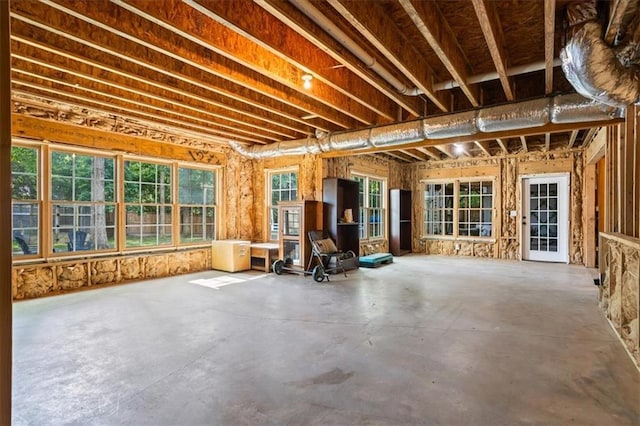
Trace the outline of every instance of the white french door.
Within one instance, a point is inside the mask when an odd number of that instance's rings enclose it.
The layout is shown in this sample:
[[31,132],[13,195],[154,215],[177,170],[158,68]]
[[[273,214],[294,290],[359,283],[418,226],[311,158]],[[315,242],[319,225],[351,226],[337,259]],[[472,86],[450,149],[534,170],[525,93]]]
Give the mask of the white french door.
[[568,247],[569,231],[568,227],[569,191],[569,175],[555,175],[546,177],[531,177],[523,179],[523,259],[527,260],[568,263]]

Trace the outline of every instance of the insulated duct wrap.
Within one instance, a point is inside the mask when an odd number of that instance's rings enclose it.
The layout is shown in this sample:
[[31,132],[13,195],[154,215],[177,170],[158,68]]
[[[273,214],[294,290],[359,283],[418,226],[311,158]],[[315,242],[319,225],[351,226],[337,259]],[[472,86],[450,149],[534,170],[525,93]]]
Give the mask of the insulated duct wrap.
[[369,146],[370,129],[365,129],[349,132],[344,132],[332,134],[328,137],[329,143],[329,150],[350,150],[354,149],[365,148]]
[[482,132],[494,132],[528,128],[543,126],[549,122],[549,110],[550,98],[540,99],[493,107],[478,111],[477,124],[478,129]]
[[476,123],[477,111],[468,111],[470,112],[457,113],[449,115],[423,119],[424,132],[427,139],[440,139],[452,137],[457,137],[475,134],[478,130]]
[[425,136],[420,121],[410,121],[396,124],[383,126],[376,128],[372,128],[369,143],[375,147],[388,146],[413,142],[425,139]]
[[351,151],[374,147],[400,146],[425,139],[434,140],[472,135],[481,132],[488,133],[544,126],[552,122],[556,124],[577,122],[610,120],[624,116],[624,110],[602,104],[575,94],[526,101],[478,110],[392,124],[352,131],[347,131],[324,135],[318,139],[314,138],[286,141],[265,145],[255,145],[248,148],[237,142],[230,142],[230,146],[241,155],[254,159],[270,158],[282,155],[293,155],[316,154],[332,151]]
[[556,96],[553,100],[551,115],[551,122],[555,124],[607,120],[615,118],[621,118],[624,114],[624,110],[602,104],[594,100],[585,98],[578,94]]
[[[597,15],[594,3],[574,3],[567,6],[567,14],[569,21],[571,37],[560,53],[562,68],[568,80],[578,92],[584,96],[599,102],[615,107],[625,107],[630,104],[636,103],[640,98],[640,81],[638,68],[634,66],[625,66],[618,57],[615,50],[611,47],[601,38],[602,32],[601,25],[596,21]],[[624,54],[626,58],[635,56],[631,51]],[[625,45],[619,48],[624,49]]]

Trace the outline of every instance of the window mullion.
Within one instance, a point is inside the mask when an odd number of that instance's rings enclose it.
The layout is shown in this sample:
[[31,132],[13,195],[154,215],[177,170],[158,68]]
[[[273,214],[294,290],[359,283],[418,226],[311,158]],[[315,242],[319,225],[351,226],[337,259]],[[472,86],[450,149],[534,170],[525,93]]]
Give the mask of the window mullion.
[[454,180],[454,184],[453,215],[453,237],[457,239],[459,236],[459,196],[460,192],[459,188],[460,184],[460,180]]

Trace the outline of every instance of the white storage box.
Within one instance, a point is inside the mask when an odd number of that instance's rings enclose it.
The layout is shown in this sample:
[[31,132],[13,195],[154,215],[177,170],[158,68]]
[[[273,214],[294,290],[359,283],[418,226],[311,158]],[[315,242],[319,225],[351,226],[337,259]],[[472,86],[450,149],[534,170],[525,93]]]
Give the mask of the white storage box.
[[251,268],[250,241],[238,240],[217,240],[212,242],[212,268],[218,270],[233,272],[248,270]]

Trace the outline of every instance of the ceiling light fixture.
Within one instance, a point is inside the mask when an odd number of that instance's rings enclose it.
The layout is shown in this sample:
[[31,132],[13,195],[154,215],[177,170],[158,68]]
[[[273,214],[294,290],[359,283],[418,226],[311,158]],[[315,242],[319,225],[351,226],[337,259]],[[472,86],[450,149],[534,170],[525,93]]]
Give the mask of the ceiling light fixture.
[[313,76],[312,75],[307,73],[302,75],[302,80],[304,81],[303,86],[307,90],[311,88],[311,81],[313,78]]
[[455,149],[455,153],[458,154],[463,154],[465,151],[463,146],[457,143],[455,145],[454,143]]

